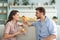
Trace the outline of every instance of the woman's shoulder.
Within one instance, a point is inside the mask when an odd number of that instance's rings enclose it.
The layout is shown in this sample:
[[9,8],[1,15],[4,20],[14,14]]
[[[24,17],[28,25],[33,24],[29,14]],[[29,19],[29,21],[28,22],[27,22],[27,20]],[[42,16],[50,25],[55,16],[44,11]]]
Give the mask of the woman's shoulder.
[[11,25],[12,24],[10,20],[9,22],[6,23],[6,25]]

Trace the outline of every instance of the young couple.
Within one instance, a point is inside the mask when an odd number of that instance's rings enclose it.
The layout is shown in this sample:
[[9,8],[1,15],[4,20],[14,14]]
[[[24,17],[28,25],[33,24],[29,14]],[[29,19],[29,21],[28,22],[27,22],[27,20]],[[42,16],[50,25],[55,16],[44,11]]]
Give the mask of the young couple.
[[[31,26],[37,27],[36,28],[37,32],[36,30],[37,35],[36,36],[36,40],[56,40],[57,30],[56,32],[56,27],[55,23],[46,16],[45,15],[45,9],[42,7],[37,7],[36,10],[36,17],[40,19],[39,20],[35,22],[28,24],[30,23],[26,23],[26,25]],[[17,40],[16,37],[16,35],[22,35],[24,32],[17,31],[16,27],[19,25],[21,26],[17,21],[19,18],[19,13],[20,15],[19,11],[15,10],[12,10],[10,13],[10,14],[7,21],[4,29],[3,40]]]

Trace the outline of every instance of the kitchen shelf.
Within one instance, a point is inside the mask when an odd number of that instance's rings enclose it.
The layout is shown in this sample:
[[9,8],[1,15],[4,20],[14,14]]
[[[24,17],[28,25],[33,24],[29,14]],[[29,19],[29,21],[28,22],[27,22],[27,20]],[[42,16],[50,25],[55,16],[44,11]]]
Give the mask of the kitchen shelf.
[[5,22],[7,19],[8,7],[8,0],[0,0],[0,24],[5,24]]

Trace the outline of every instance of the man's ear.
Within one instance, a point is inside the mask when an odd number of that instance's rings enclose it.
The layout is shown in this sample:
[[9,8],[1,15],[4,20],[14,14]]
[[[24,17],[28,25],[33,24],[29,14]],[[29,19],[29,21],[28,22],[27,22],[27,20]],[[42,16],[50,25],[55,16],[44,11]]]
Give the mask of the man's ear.
[[44,15],[42,11],[41,14],[42,15]]

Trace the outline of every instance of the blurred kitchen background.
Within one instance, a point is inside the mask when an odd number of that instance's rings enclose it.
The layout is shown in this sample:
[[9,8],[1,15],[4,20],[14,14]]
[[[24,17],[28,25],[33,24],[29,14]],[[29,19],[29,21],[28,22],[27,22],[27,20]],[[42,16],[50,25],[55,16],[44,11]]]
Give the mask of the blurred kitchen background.
[[[46,16],[47,16],[55,22],[57,26],[57,30],[58,34],[57,39],[58,40],[60,39],[60,31],[59,33],[60,29],[60,3],[59,5],[60,0],[0,0],[0,40],[2,39],[3,32],[4,28],[4,25],[7,20],[8,17],[11,10],[18,10],[20,13],[20,21],[23,21],[21,20],[22,16],[25,16],[27,20],[27,21],[31,22],[36,21],[35,10],[36,7],[44,7],[46,10]],[[17,37],[19,38],[16,40],[20,40],[18,39],[22,40],[26,39],[27,40],[36,40],[36,35],[35,31],[36,31],[34,27],[29,27],[28,30],[28,32],[26,33],[27,34],[21,37]]]

